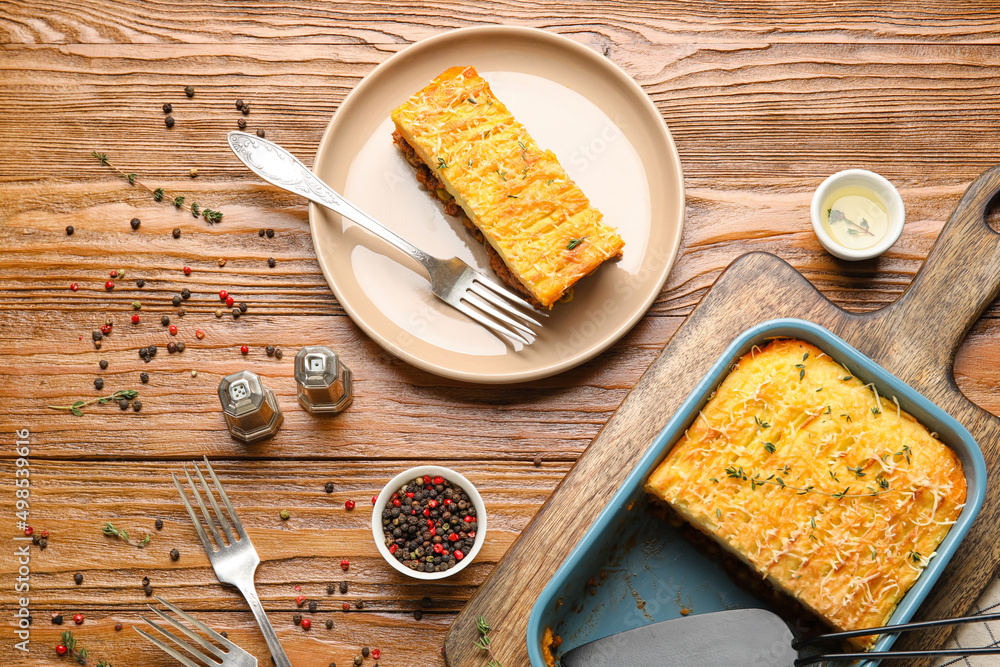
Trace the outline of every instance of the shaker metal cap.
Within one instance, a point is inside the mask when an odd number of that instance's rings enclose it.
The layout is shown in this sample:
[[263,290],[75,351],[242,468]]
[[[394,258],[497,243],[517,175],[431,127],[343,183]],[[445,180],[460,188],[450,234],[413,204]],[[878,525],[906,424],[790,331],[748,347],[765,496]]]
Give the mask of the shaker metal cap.
[[331,349],[324,346],[306,346],[299,351],[295,359],[294,374],[297,385],[298,401],[309,413],[339,413],[348,407],[353,400],[351,372]]
[[275,435],[284,418],[273,392],[262,384],[259,377],[255,373],[245,370],[227,376],[220,382],[218,393],[226,422],[232,436],[247,443],[253,443]]

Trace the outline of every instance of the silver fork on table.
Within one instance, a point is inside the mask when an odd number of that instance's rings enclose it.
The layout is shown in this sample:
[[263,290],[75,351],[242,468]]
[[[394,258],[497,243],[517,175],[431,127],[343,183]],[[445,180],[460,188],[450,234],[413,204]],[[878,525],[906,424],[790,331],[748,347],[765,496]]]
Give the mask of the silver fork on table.
[[311,172],[307,166],[278,144],[242,132],[232,131],[227,134],[230,147],[246,166],[267,182],[304,197],[344,216],[403,252],[422,265],[428,273],[433,294],[497,335],[527,345],[534,341],[537,335],[531,326],[542,327],[541,322],[534,317],[545,317],[519,296],[471,267],[459,258],[441,259],[431,256],[382,225],[349,202]]
[[[214,641],[227,649],[222,650],[171,617],[151,605],[147,605],[151,610],[197,643],[206,651],[221,660],[221,667],[257,667],[258,663],[256,658],[206,625],[160,597],[156,596],[158,601]],[[193,646],[144,616],[139,617],[189,654],[209,666],[220,665],[218,661],[211,658]],[[134,630],[177,660],[186,667],[203,667],[169,645],[139,628],[133,626]]]
[[[184,473],[192,493],[201,511],[200,516],[196,514],[183,487],[173,473],[171,475],[200,538],[219,581],[237,587],[247,601],[258,624],[277,667],[292,667],[284,651],[257,595],[254,584],[254,574],[260,560],[223,488],[207,458],[203,457],[209,475],[228,513],[229,521],[223,514],[197,463],[193,463],[197,477],[208,499],[218,523],[218,528],[207,510],[197,486],[185,466]],[[218,549],[212,544],[202,526],[202,519],[207,526]],[[219,527],[225,535],[225,542],[220,534]]]

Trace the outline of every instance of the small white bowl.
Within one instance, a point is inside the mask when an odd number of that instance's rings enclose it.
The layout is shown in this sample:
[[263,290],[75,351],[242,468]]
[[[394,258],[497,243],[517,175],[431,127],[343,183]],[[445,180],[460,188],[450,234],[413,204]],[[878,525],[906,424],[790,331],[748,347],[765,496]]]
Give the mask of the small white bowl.
[[[831,175],[818,187],[813,196],[810,210],[812,223],[815,233],[826,251],[839,258],[854,261],[868,259],[881,255],[897,241],[902,231],[905,218],[905,209],[902,199],[897,190],[887,179],[873,172],[860,169],[849,169]],[[871,190],[879,197],[886,206],[888,221],[887,231],[883,238],[872,246],[861,249],[852,249],[840,244],[827,232],[822,223],[822,207],[829,195],[836,189],[857,186]]]
[[[409,469],[399,474],[386,484],[376,499],[372,516],[372,530],[375,543],[382,556],[393,568],[406,575],[417,579],[430,580],[442,579],[455,574],[465,568],[473,560],[480,550],[484,542],[487,530],[487,518],[484,503],[479,493],[469,480],[462,475],[448,468],[432,465],[425,465]],[[389,551],[385,543],[385,538],[382,526],[382,514],[394,492],[409,481],[426,475],[431,477],[439,476],[462,488],[469,498],[476,510],[477,531],[472,549],[452,568],[439,572],[417,572],[402,565]]]

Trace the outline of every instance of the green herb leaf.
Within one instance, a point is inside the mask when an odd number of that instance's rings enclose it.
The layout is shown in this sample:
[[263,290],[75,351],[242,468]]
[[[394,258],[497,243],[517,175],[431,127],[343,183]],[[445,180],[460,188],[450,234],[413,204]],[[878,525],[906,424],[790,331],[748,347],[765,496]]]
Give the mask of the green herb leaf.
[[445,169],[449,166],[443,158],[438,158],[438,162],[437,167],[439,170],[441,169]]
[[156,188],[153,192],[153,197],[156,202],[161,202],[164,196],[164,190],[161,188]]
[[180,208],[183,206],[183,203],[185,199],[186,198],[182,196],[178,196],[174,198],[173,203],[175,207]]
[[566,246],[568,250],[572,250],[579,246],[587,237],[586,235],[580,238],[572,238]]

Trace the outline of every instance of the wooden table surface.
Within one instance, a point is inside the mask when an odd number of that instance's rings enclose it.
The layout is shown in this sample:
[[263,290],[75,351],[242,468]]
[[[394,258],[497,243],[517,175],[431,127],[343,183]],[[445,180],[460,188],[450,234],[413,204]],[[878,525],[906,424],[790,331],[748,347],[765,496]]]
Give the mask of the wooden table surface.
[[[175,665],[130,630],[147,602],[141,579],[148,576],[153,589],[270,662],[262,639],[239,593],[218,583],[169,478],[182,461],[211,456],[261,557],[257,590],[295,667],[347,666],[363,646],[379,648],[386,666],[444,665],[440,650],[448,626],[728,263],[744,253],[761,249],[787,260],[839,306],[860,312],[894,301],[915,274],[966,185],[1000,158],[1000,11],[994,2],[849,3],[781,2],[447,2],[428,4],[349,2],[248,3],[0,2],[0,383],[0,531],[8,541],[0,551],[0,665],[68,665],[54,651],[61,631],[71,629],[93,665]],[[639,82],[657,105],[676,142],[685,172],[687,216],[680,254],[663,290],[641,323],[608,351],[574,370],[541,381],[501,387],[462,384],[420,371],[384,352],[352,323],[324,282],[310,240],[304,201],[260,182],[233,157],[222,138],[238,121],[237,97],[252,104],[247,126],[309,158],[342,99],[378,64],[415,41],[454,28],[500,21],[558,32],[604,54]],[[485,547],[471,567],[442,583],[421,584],[390,571],[371,544],[369,500],[395,472],[429,461],[466,473],[485,497],[491,523]],[[811,230],[808,211],[812,190],[829,174],[849,166],[876,170],[898,185],[909,214],[902,238],[879,260],[851,264],[825,254]],[[286,418],[277,438],[252,448],[233,440],[225,430],[215,391],[221,377],[244,367],[259,373],[277,394]],[[296,405],[291,364],[299,347],[320,342],[333,346],[354,373],[355,404],[338,418],[313,418]],[[960,349],[954,370],[959,387],[984,409],[1000,415],[1000,323],[991,305]],[[30,546],[29,574],[19,573],[15,492],[17,439],[29,442],[30,525],[48,532],[47,549]],[[98,150],[141,181],[225,212],[214,227],[129,185],[90,155]],[[92,405],[82,417],[46,408],[129,388],[140,391],[142,412]],[[30,653],[17,650],[15,611],[30,598]],[[220,288],[249,305],[246,316],[215,318]],[[152,540],[141,550],[101,534],[105,521]],[[167,355],[164,313],[178,325],[187,351]],[[89,336],[110,315],[115,331],[97,352]],[[170,298],[186,287],[193,293],[179,318]],[[136,349],[154,343],[162,350],[151,363],[142,363]],[[177,126],[166,130],[161,105],[174,102]],[[103,286],[114,268],[127,272],[110,293]],[[129,324],[133,299],[143,302],[140,325]],[[314,621],[308,632],[292,624],[298,610]],[[299,594],[319,604],[314,614],[295,606]],[[327,593],[327,583],[348,581],[348,593]],[[268,343],[286,352],[281,360],[264,355]]]

